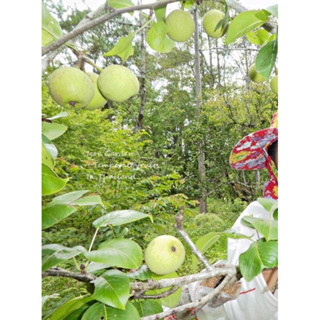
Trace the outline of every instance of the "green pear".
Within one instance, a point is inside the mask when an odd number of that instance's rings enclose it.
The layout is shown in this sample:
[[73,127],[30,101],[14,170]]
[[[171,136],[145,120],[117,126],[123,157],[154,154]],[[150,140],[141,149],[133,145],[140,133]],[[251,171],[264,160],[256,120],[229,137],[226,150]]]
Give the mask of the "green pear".
[[110,100],[117,102],[122,102],[128,99],[133,96],[139,92],[139,82],[137,78],[133,72],[129,69],[123,66],[119,65],[111,65],[103,69],[97,81],[98,88],[103,97]]
[[254,63],[250,68],[249,71],[249,75],[250,79],[254,82],[259,83],[266,81],[265,77],[261,75],[261,74],[256,71],[256,67]]
[[223,28],[222,25],[216,30],[215,31],[216,27],[221,20],[225,18],[225,14],[221,11],[216,9],[212,9],[205,14],[203,18],[203,26],[205,31],[210,37],[215,38],[219,38],[223,36],[227,28]]
[[77,68],[71,67],[61,67],[53,72],[48,79],[49,91],[53,99],[60,105],[66,107],[73,107],[76,109],[82,108],[89,104],[94,95],[94,85],[91,79],[84,72]]
[[271,79],[270,86],[270,87],[272,91],[273,92],[278,95],[278,75],[276,75]]
[[92,109],[90,110],[96,109],[100,109],[105,105],[106,101],[106,100],[101,94],[97,86],[97,81],[99,77],[99,75],[95,73],[88,73],[86,74],[90,77],[94,84],[95,89],[93,98],[92,99],[89,104],[84,108],[88,109]]
[[183,42],[189,39],[192,35],[194,31],[195,25],[192,16],[187,12],[183,10],[178,9],[173,11],[168,15],[166,19],[167,31],[167,35],[174,41],[179,42]]
[[145,261],[149,269],[154,273],[160,275],[164,275],[169,274],[176,271],[183,263],[185,258],[185,250],[183,245],[180,240],[173,236],[169,235],[162,235],[155,238],[150,242],[145,251]]

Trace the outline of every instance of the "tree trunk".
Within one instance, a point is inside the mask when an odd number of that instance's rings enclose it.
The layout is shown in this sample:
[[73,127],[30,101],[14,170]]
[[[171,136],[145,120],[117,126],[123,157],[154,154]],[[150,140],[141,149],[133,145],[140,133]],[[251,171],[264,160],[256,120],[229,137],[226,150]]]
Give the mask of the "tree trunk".
[[[141,40],[140,44],[141,50],[141,78],[140,99],[140,108],[138,117],[136,122],[135,131],[136,132],[142,128],[142,123],[144,115],[146,96],[145,98],[146,89],[145,85],[146,73],[146,65],[145,58],[146,54],[145,43],[145,30],[144,28],[141,32]],[[140,13],[140,28],[142,25],[142,16]],[[140,5],[140,0],[139,3]]]
[[210,87],[212,87],[213,89],[214,83],[214,76],[213,69],[212,52],[212,43],[211,39],[209,35],[207,35],[208,39],[209,55],[209,64],[210,68],[209,66],[210,78]]
[[[195,69],[196,91],[196,112],[197,120],[199,121],[201,107],[202,97],[201,81],[200,68],[200,63],[199,40],[199,35],[198,24],[197,9],[193,9],[193,14],[195,25],[194,37],[195,55]],[[204,144],[204,140],[202,137],[199,144],[198,167],[199,178],[200,188],[200,196],[199,200],[200,204],[200,213],[207,213],[207,205],[206,201],[207,199],[205,183],[206,172],[205,171],[205,163]]]
[[218,39],[215,39],[216,50],[217,62],[218,79],[218,87],[221,87],[221,74],[220,61],[219,56],[218,43]]

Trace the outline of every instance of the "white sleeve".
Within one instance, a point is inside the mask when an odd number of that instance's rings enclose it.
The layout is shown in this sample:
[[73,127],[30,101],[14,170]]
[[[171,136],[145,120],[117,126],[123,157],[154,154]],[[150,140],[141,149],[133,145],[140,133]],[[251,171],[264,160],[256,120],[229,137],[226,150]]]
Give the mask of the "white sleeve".
[[[271,293],[261,273],[260,275],[248,282],[241,278],[242,287],[241,288],[241,292],[245,292],[253,289],[255,290],[242,294],[235,300],[229,301],[223,305],[227,315],[226,319],[233,320],[274,320],[278,319],[277,313],[278,307],[278,300],[276,296]],[[250,204],[239,217],[232,228],[235,232],[247,235],[253,235],[254,240],[258,239],[258,235],[256,231],[241,224],[241,219],[246,215],[252,214],[255,217],[264,218],[268,218],[269,213],[261,206],[259,202],[255,201]],[[246,251],[252,242],[246,239],[228,239],[228,260],[231,264],[238,265],[239,256],[242,252]]]

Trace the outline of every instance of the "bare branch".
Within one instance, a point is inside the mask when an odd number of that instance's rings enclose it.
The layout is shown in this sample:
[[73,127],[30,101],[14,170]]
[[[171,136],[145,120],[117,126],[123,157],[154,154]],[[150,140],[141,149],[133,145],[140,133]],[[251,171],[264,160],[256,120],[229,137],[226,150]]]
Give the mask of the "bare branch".
[[42,278],[50,276],[59,277],[63,277],[72,278],[79,281],[87,283],[89,283],[97,277],[94,276],[89,274],[83,273],[73,273],[67,270],[60,268],[50,268],[42,273]]
[[212,268],[206,259],[202,254],[196,247],[194,243],[192,241],[189,236],[184,230],[182,226],[182,222],[184,213],[184,210],[183,205],[180,210],[180,212],[178,216],[177,214],[176,221],[176,227],[180,235],[182,236],[189,246],[194,254],[196,255],[199,260],[203,263],[207,270],[212,270]]

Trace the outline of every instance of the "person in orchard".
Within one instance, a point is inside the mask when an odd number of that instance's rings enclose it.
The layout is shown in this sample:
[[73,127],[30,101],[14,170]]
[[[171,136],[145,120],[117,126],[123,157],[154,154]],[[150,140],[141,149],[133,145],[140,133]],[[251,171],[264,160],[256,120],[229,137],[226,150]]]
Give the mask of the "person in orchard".
[[[241,279],[241,292],[246,294],[241,294],[234,300],[229,301],[222,305],[216,308],[207,309],[207,313],[208,319],[227,320],[278,320],[278,268],[265,270],[250,282]],[[232,151],[230,157],[230,164],[233,169],[240,170],[254,170],[267,169],[269,174],[269,180],[264,184],[263,193],[263,197],[278,200],[278,114],[274,113],[270,127],[250,134],[241,139],[235,146]],[[241,219],[248,214],[258,218],[269,219],[269,214],[258,201],[254,201],[244,210],[235,223],[232,228],[233,231],[250,236],[254,233],[252,229],[241,224]],[[247,239],[228,239],[228,263],[235,265],[239,264],[239,255],[250,247],[251,241]],[[251,239],[256,240],[261,236],[256,231]]]
[[[244,278],[241,278],[241,288],[238,288],[238,294],[225,298],[227,302],[215,304],[207,304],[197,311],[191,309],[189,313],[175,314],[164,319],[169,320],[187,320],[191,319],[204,320],[278,320],[278,269],[274,268],[265,270],[251,281],[247,282]],[[230,157],[230,164],[233,169],[240,170],[256,170],[267,169],[269,176],[269,180],[263,184],[263,197],[278,200],[278,115],[276,112],[272,118],[270,127],[250,134],[241,139],[235,146],[232,151]],[[251,215],[256,218],[269,219],[269,213],[257,200],[248,205],[238,218],[231,229],[235,232],[249,236],[254,241],[263,236],[252,229],[243,225],[241,221],[244,216]],[[245,239],[228,239],[227,261],[218,261],[214,266],[229,264],[235,266],[239,265],[239,256],[248,249],[253,241]],[[209,292],[201,286],[201,280],[196,283],[191,283],[185,287],[189,301],[196,301]]]

